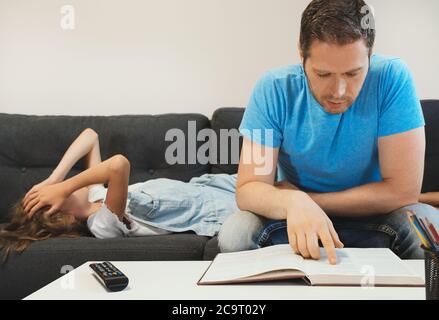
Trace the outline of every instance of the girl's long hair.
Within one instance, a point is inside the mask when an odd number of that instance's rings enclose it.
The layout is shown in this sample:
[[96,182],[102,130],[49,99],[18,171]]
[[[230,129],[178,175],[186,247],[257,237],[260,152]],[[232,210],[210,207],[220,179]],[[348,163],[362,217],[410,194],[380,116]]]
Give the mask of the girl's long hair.
[[43,208],[38,211],[30,218],[24,210],[21,200],[14,205],[10,223],[5,227],[0,230],[0,249],[3,249],[3,259],[2,263],[6,262],[9,255],[13,252],[21,253],[29,247],[32,242],[60,236],[69,237],[74,237],[85,236],[90,234],[85,221],[79,221],[67,212],[59,211],[51,215],[47,214],[47,209]]

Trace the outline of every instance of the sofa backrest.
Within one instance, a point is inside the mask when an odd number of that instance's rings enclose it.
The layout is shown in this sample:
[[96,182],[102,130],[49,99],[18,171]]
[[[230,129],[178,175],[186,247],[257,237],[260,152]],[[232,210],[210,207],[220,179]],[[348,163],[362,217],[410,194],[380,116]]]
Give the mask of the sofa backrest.
[[426,152],[422,192],[439,192],[439,100],[422,100],[421,102],[425,119],[426,125],[425,129],[426,133]]
[[[216,161],[211,161],[211,173],[223,173],[232,174],[238,172],[239,158],[242,145],[242,136],[239,136],[239,132],[238,129],[242,119],[245,109],[246,108],[219,108],[212,114],[211,127],[216,137],[216,144],[217,148],[216,157],[212,158]],[[238,138],[235,138],[237,133]]]
[[[34,185],[49,176],[68,147],[80,132],[87,127],[93,128],[100,135],[100,146],[103,159],[119,153],[123,154],[131,161],[131,172],[130,183],[144,181],[154,178],[164,177],[187,181],[192,177],[197,176],[210,172],[210,165],[197,163],[169,165],[165,160],[165,149],[176,140],[165,141],[166,132],[170,129],[180,129],[184,134],[186,148],[189,135],[188,130],[189,121],[194,125],[197,132],[202,129],[210,127],[209,119],[201,114],[128,115],[124,116],[33,116],[9,114],[0,114],[0,223],[6,221],[14,203]],[[69,176],[77,173],[84,169],[83,163],[79,162],[72,170]],[[197,150],[203,142],[196,142]],[[189,157],[186,151],[185,159]]]

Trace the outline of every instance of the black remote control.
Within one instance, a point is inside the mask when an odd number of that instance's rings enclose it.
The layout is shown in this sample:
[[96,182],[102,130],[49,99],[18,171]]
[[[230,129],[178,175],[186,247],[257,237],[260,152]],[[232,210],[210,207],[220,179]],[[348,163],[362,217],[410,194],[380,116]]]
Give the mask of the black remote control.
[[97,278],[101,283],[105,287],[111,291],[120,291],[126,288],[129,282],[128,278],[118,269],[110,262],[104,262],[102,263],[94,263],[90,264],[90,268],[94,271]]

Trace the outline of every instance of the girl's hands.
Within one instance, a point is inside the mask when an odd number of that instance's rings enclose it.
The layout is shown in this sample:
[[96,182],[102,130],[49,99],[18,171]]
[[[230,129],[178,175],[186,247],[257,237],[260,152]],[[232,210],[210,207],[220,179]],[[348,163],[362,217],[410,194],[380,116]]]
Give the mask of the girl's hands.
[[39,191],[42,187],[56,183],[56,181],[50,177],[43,181],[33,186],[27,193],[24,198],[27,198],[30,194],[36,192],[34,191]]
[[23,207],[25,212],[31,217],[39,210],[44,207],[50,207],[47,213],[50,215],[60,210],[63,204],[70,194],[65,187],[63,183],[49,184],[46,181],[46,184],[41,185],[41,183],[35,186],[28,193],[23,200]]

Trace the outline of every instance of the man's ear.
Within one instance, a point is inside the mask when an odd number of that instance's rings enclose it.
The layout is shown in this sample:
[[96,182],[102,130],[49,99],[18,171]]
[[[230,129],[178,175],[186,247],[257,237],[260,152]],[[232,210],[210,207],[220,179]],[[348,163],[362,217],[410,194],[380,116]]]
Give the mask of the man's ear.
[[300,59],[301,59],[302,65],[304,62],[304,57],[303,52],[300,45],[300,42],[298,42],[297,45],[298,50]]
[[369,58],[370,57],[374,54],[374,47],[370,48]]

